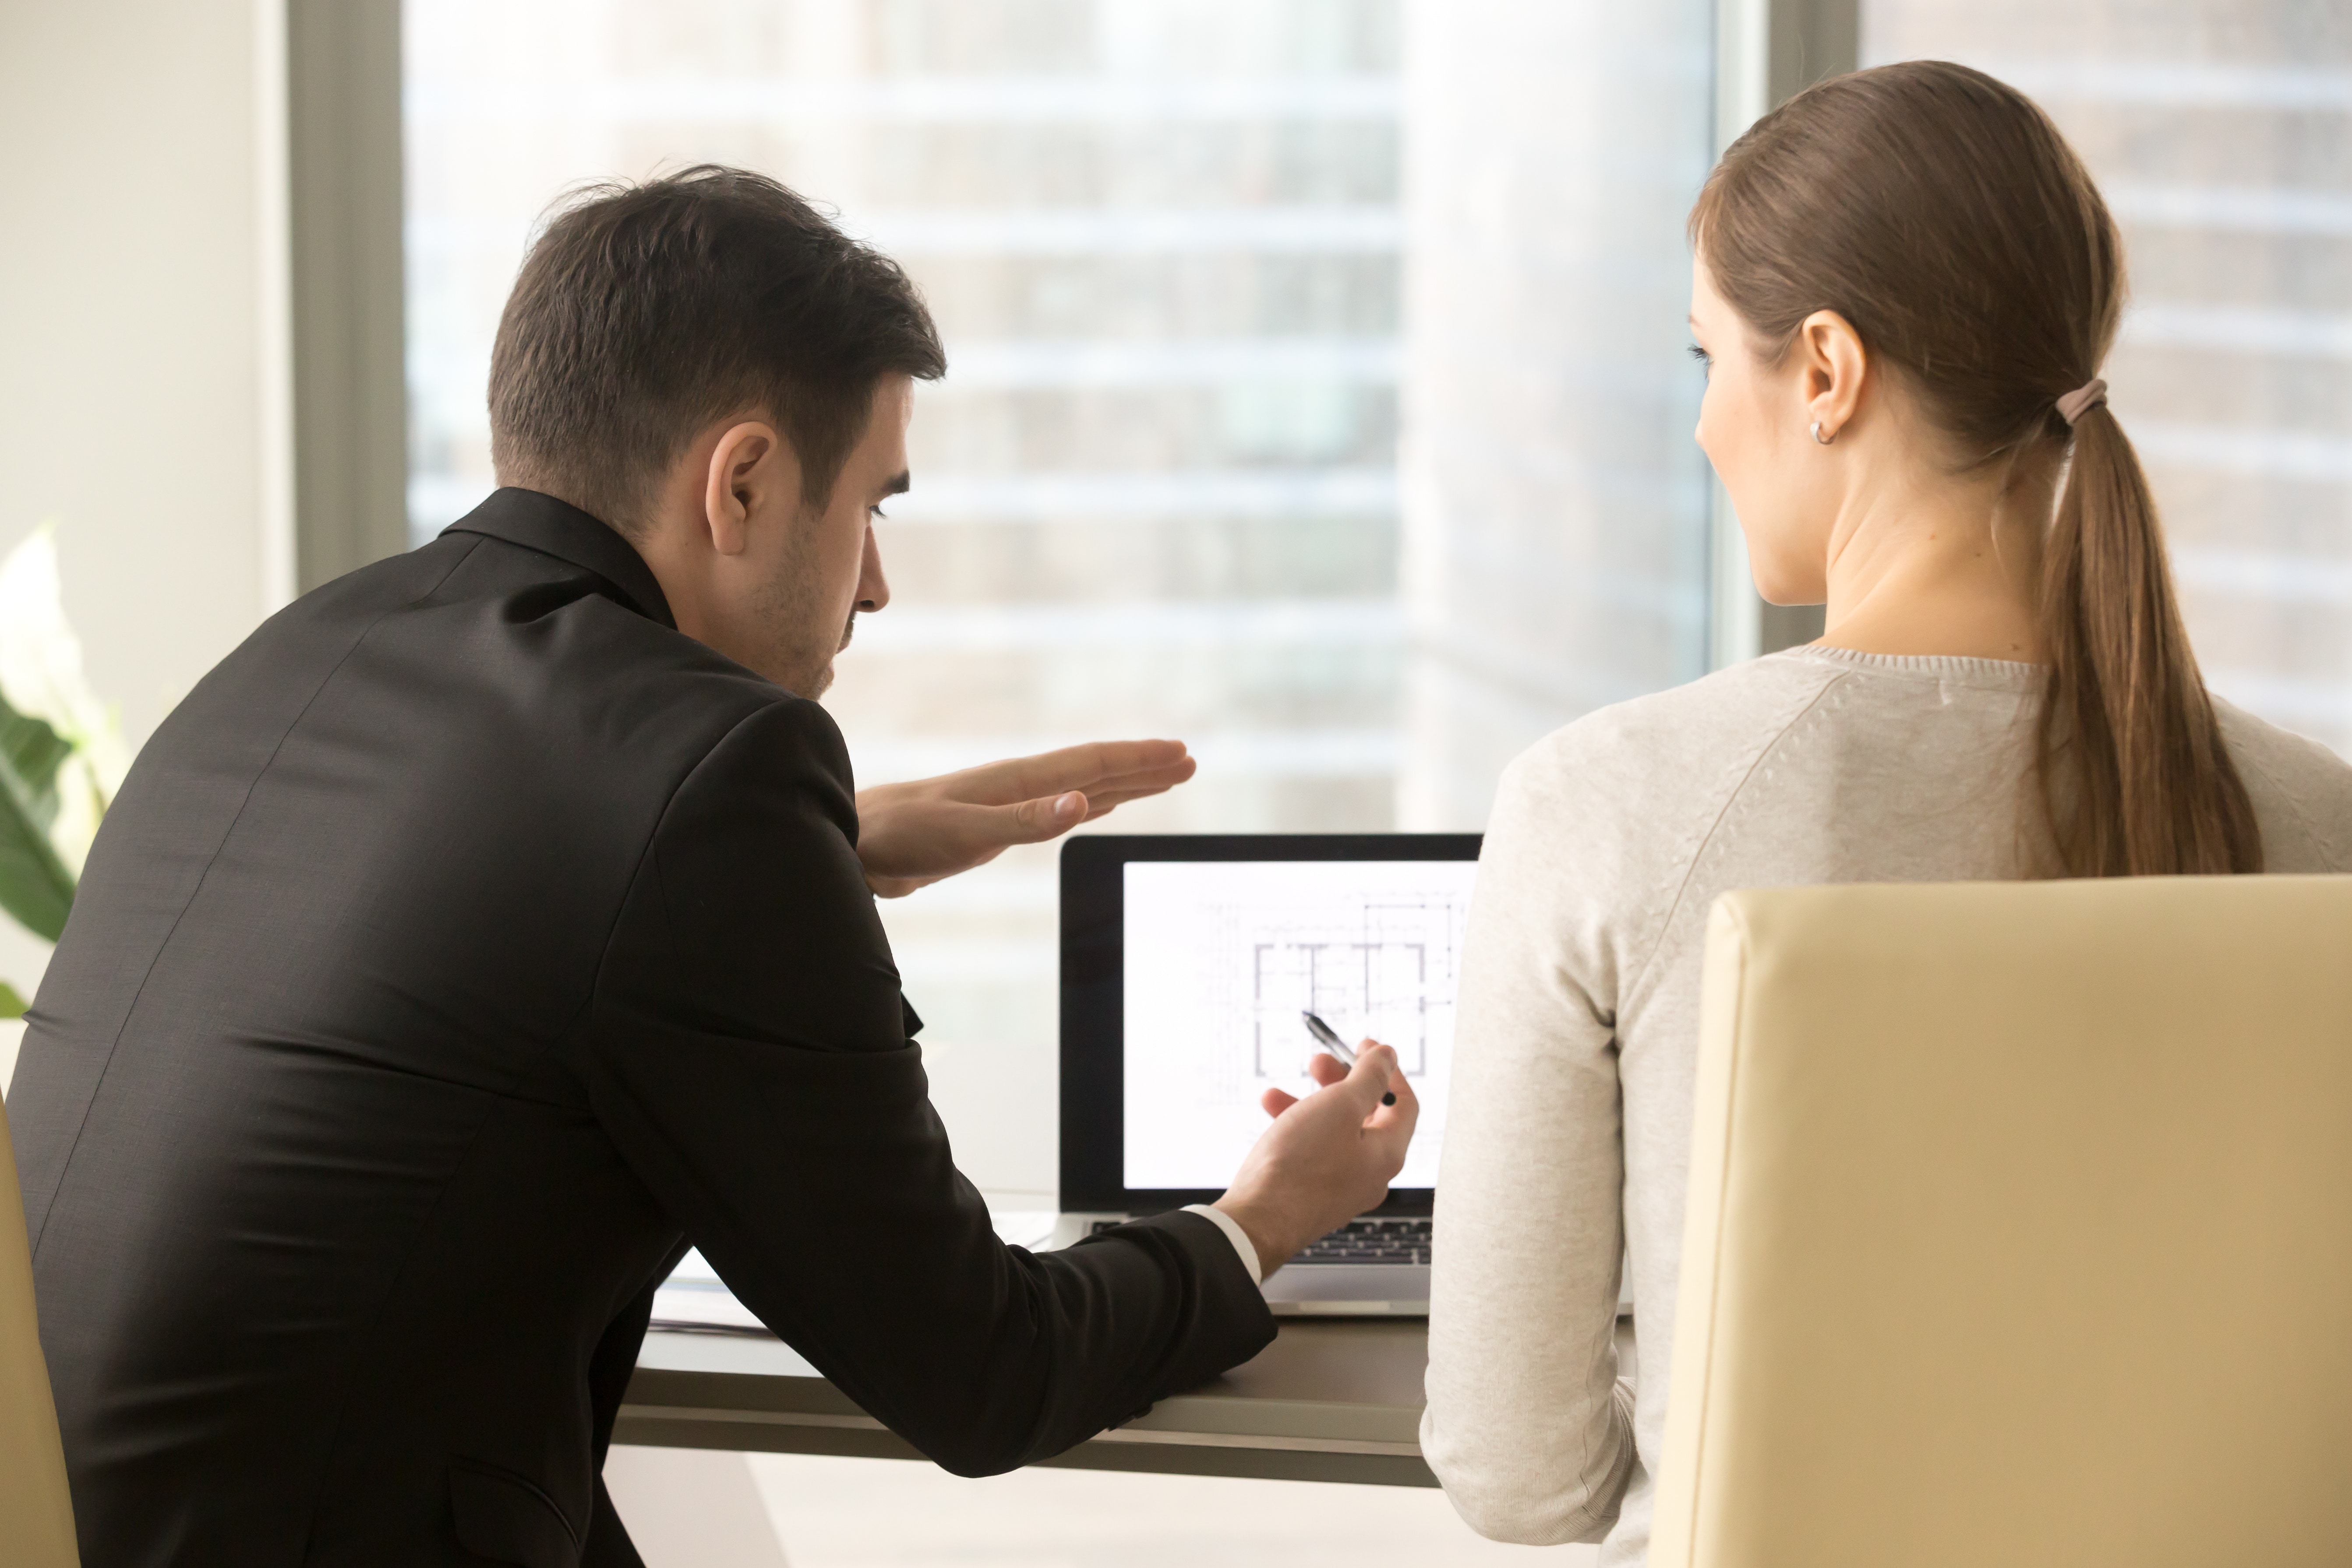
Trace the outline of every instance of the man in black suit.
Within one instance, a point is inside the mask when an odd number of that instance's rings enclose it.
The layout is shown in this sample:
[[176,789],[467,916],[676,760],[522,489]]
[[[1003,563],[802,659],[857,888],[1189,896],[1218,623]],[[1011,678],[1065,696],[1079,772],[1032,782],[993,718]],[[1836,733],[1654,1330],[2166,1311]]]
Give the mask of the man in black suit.
[[430,545],[333,582],[275,616],[199,684],[147,744],[103,828],[33,1014],[11,1100],[47,1348],[89,1566],[635,1563],[596,1474],[660,1278],[691,1243],[767,1324],[895,1431],[958,1472],[990,1473],[1049,1456],[1254,1354],[1273,1336],[1256,1274],[1380,1198],[1412,1132],[1411,1090],[1383,1047],[1279,1114],[1216,1209],[1158,1216],[1043,1258],[999,1242],[935,1115],[873,893],[899,893],[1190,775],[1173,742],[1093,747],[857,796],[839,734],[816,702],[854,617],[888,600],[867,519],[906,478],[909,381],[944,369],[932,325],[907,279],[770,181],[709,168],[577,204],[534,247],[500,327],[490,394],[499,492]]

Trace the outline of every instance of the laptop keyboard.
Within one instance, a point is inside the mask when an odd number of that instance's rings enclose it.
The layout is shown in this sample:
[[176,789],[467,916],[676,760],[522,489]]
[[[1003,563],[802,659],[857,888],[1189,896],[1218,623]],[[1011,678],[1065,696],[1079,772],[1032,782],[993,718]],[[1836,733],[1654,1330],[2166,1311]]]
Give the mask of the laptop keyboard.
[[[1290,1262],[1417,1262],[1424,1268],[1430,1261],[1430,1216],[1423,1215],[1416,1220],[1351,1220],[1319,1241],[1313,1241]],[[1097,1237],[1119,1224],[1119,1220],[1097,1220],[1091,1232]]]
[[[1433,1221],[1429,1216],[1356,1220],[1318,1240],[1289,1260],[1290,1265],[1334,1264],[1430,1265]],[[1090,1234],[1099,1234],[1113,1228],[1121,1221],[1096,1221]]]
[[1423,1217],[1357,1220],[1316,1241],[1290,1260],[1292,1264],[1415,1264],[1427,1266],[1431,1261],[1433,1219]]

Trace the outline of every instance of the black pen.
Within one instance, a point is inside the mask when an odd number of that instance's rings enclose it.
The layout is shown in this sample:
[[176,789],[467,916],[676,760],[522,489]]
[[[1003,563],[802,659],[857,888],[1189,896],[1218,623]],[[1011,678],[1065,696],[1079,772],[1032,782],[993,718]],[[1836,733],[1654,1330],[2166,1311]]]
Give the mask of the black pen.
[[[1300,1016],[1310,1035],[1319,1045],[1345,1065],[1352,1068],[1356,1060],[1355,1054],[1328,1025],[1311,1010],[1302,1010]],[[1382,1095],[1382,1105],[1392,1106],[1396,1103],[1395,1094],[1389,1092]]]

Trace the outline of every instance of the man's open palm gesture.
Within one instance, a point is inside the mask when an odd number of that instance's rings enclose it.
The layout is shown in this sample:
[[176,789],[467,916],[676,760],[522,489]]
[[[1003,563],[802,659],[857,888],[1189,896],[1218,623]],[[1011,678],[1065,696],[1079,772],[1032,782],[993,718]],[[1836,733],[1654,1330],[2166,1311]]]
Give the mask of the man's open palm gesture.
[[857,793],[860,830],[857,848],[868,886],[877,897],[892,898],[990,861],[1013,845],[1045,842],[1129,800],[1164,792],[1192,777],[1197,766],[1181,742],[1155,740],[1087,743],[1025,758],[998,762],[929,779],[873,786]]

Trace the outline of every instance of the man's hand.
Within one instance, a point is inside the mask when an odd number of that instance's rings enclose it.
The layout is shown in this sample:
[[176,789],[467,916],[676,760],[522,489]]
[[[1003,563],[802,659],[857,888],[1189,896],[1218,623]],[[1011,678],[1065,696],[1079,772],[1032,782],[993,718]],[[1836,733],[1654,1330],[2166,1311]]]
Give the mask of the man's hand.
[[1161,793],[1192,777],[1197,765],[1180,741],[1135,741],[1084,744],[1031,757],[996,763],[931,779],[869,787],[856,794],[860,825],[857,850],[869,888],[877,897],[893,898],[992,860],[1010,846],[1046,841],[1129,800]]
[[[1269,1275],[1312,1241],[1378,1205],[1402,1163],[1418,1116],[1418,1101],[1391,1047],[1365,1039],[1351,1070],[1320,1051],[1309,1060],[1309,1072],[1323,1088],[1301,1100],[1276,1088],[1266,1090],[1262,1102],[1275,1121],[1259,1139],[1216,1206],[1238,1223],[1256,1250],[1263,1276]],[[1393,1105],[1382,1104],[1384,1094],[1394,1094]]]

